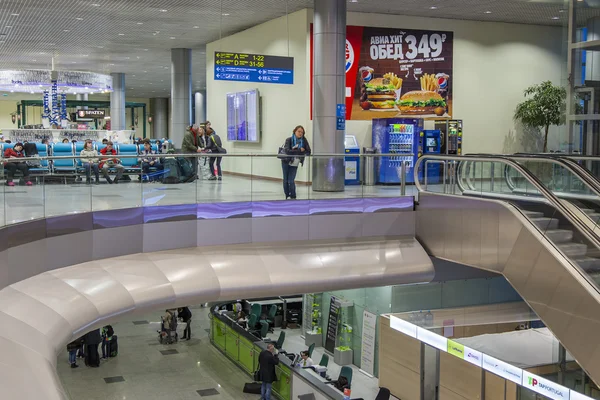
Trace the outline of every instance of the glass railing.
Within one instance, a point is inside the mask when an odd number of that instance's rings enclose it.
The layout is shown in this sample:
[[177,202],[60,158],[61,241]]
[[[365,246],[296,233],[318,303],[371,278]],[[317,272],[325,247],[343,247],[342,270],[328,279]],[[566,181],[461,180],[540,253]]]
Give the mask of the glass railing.
[[[156,154],[160,167],[153,165],[146,171],[141,170],[142,163],[136,154],[116,156],[124,167],[123,176],[116,183],[110,184],[116,177],[118,170],[116,166],[110,167],[107,181],[100,167],[98,183],[92,168],[90,184],[86,183],[86,172],[79,156],[20,158],[28,163],[32,186],[27,186],[22,180],[22,173],[16,172],[13,182],[16,186],[6,186],[8,175],[6,167],[0,169],[0,226],[38,219],[68,214],[118,209],[189,204],[286,200],[283,182],[283,161],[275,154],[223,154],[218,157],[202,154]],[[344,163],[348,155],[326,154],[305,157],[304,162],[289,172],[296,173],[295,180],[296,192],[287,192],[297,200],[352,199],[410,196],[416,192],[407,177],[412,177],[411,164],[398,162],[395,183],[390,185],[377,184],[377,170],[382,161],[389,165],[397,154],[375,154],[353,155],[352,161]],[[320,159],[326,159],[324,174],[329,174],[328,165],[345,165],[346,184],[341,191],[321,191],[313,185],[314,163]],[[217,170],[220,157],[222,176],[211,174],[211,165]],[[189,179],[196,169],[197,179]]]

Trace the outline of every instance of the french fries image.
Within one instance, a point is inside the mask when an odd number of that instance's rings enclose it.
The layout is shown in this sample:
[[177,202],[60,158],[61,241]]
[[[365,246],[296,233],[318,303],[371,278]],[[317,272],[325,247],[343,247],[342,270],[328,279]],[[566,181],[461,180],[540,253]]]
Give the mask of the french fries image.
[[439,88],[437,78],[432,74],[424,74],[424,75],[420,77],[421,89],[423,91],[432,91],[437,92]]
[[402,89],[403,79],[398,77],[395,73],[390,72],[383,75],[383,79],[388,79],[395,88],[397,90]]

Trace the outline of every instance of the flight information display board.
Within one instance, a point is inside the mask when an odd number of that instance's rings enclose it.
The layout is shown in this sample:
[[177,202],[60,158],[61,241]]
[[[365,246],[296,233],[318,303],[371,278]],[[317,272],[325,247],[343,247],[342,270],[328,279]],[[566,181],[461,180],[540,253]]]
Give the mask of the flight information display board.
[[245,53],[225,52],[215,51],[214,74],[214,80],[255,82],[260,83],[289,84],[293,84],[293,77],[294,73],[293,69],[294,61],[293,57],[284,57]]

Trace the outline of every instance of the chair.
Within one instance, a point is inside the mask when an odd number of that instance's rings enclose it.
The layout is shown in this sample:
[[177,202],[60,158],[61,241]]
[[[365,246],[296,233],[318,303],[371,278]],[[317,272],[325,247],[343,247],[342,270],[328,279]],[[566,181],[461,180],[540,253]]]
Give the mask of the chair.
[[309,358],[312,358],[312,354],[314,350],[315,347],[315,343],[313,343],[309,346],[308,350]]
[[251,314],[249,319],[247,327],[249,331],[253,331],[255,330],[258,319],[259,318],[255,316],[257,315]]
[[[69,159],[54,159],[52,165],[52,169],[54,173],[76,173],[75,161],[74,157]],[[72,143],[57,143],[52,146],[52,153],[54,157],[68,156],[73,157],[74,155],[74,147]]]
[[277,306],[273,304],[270,308],[268,313],[267,316],[266,320],[269,325],[269,330],[270,332],[274,332],[274,324],[275,316],[277,312]]
[[353,370],[350,367],[346,366],[342,366],[339,376],[339,377],[343,377],[342,376],[346,378],[348,382],[348,388],[351,388],[352,378],[353,374]]
[[267,322],[265,321],[260,321],[261,326],[260,331],[261,339],[263,339],[267,337],[269,330],[269,326]]
[[381,387],[375,399],[376,400],[389,400],[391,396],[390,390],[386,388],[382,387]]
[[281,350],[283,346],[284,340],[285,342],[286,333],[283,331],[281,331],[277,341],[276,342],[271,340],[265,340],[266,342],[273,343],[275,347],[277,350]]
[[116,149],[118,155],[136,156],[137,157],[126,158],[121,158],[121,164],[125,168],[125,172],[130,172],[141,173],[141,167],[138,163],[138,159],[137,156],[139,156],[138,145],[132,144],[119,144]]
[[319,363],[319,367],[320,366],[327,368],[328,366],[329,358],[327,354],[323,354],[323,355]]
[[[47,159],[40,159],[40,167],[33,167],[28,170],[33,174],[44,174],[49,173],[49,165]],[[36,147],[39,157],[48,157],[48,145],[40,143],[36,143]]]
[[260,318],[261,312],[261,305],[256,303],[253,303],[251,309],[251,315],[256,315],[258,319],[259,316]]

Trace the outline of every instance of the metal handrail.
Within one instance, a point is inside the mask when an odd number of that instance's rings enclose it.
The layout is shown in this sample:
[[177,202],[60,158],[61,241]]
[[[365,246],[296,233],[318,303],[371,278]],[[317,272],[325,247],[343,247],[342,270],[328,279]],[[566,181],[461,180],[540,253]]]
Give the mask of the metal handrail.
[[[546,200],[566,218],[596,249],[600,250],[600,240],[594,231],[588,225],[583,223],[570,209],[565,206],[555,194],[551,191],[534,175],[526,168],[508,156],[487,155],[469,156],[452,156],[430,155],[426,155],[418,159],[414,167],[415,185],[419,192],[426,192],[422,187],[420,183],[418,173],[420,165],[427,159],[466,162],[464,161],[475,162],[496,162],[503,163],[512,167],[520,173],[543,195]],[[591,284],[591,281],[585,272],[583,275]],[[594,288],[597,285],[593,284]]]

